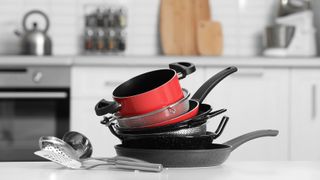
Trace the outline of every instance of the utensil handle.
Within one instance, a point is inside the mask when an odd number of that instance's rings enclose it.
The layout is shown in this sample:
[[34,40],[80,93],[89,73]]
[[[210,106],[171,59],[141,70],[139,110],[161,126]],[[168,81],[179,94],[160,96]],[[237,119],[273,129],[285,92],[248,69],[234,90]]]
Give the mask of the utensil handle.
[[147,163],[141,162],[134,162],[130,161],[116,160],[114,166],[117,168],[127,169],[136,170],[147,171],[156,172],[160,172],[164,169],[163,168],[162,164]]
[[149,163],[149,162],[142,160],[134,158],[122,156],[116,156],[111,158],[107,157],[92,157],[85,160],[96,160],[106,162],[115,162],[119,160],[125,161],[138,162],[145,163]]
[[178,73],[179,79],[183,79],[184,78],[188,75],[196,71],[196,68],[194,64],[187,62],[176,62],[178,63],[173,63],[169,64],[169,68],[174,70]]
[[115,113],[121,109],[121,105],[118,103],[114,101],[108,101],[104,99],[101,100],[96,104],[95,109],[96,115],[100,116],[110,113]]
[[278,130],[258,130],[240,136],[230,140],[224,143],[226,145],[232,146],[231,147],[231,151],[232,151],[241,145],[246,142],[260,137],[273,136],[277,136],[279,132]]
[[237,71],[237,68],[233,66],[231,66],[221,71],[213,76],[204,83],[196,92],[192,97],[191,99],[193,99],[199,102],[199,103],[203,103],[202,102],[213,88],[222,80],[226,77],[233,73]]

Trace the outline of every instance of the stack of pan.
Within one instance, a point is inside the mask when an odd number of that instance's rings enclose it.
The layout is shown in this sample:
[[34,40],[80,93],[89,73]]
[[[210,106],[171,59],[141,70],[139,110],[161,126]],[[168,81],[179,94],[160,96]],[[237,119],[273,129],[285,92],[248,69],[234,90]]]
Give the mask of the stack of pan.
[[162,69],[149,72],[139,75],[119,85],[113,92],[113,101],[100,100],[95,107],[96,114],[105,118],[100,122],[107,126],[112,133],[122,141],[122,145],[118,145],[118,148],[135,149],[173,150],[184,149],[204,149],[211,145],[212,141],[216,138],[220,136],[229,118],[225,116],[221,119],[220,123],[215,132],[207,131],[206,124],[209,119],[226,111],[226,109],[222,109],[213,111],[210,105],[202,103],[205,98],[214,87],[224,78],[237,71],[237,67],[229,67],[214,75],[203,84],[189,100],[189,91],[180,87],[179,80],[194,72],[196,70],[193,64],[185,62],[174,63],[169,65],[170,69]]

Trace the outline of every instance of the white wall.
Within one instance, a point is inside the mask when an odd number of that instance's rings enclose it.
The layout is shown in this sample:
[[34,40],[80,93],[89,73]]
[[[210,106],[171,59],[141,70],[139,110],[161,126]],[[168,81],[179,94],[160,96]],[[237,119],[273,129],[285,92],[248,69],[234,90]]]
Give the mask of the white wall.
[[[28,11],[35,8],[45,11],[49,16],[51,21],[50,34],[53,40],[54,46],[54,55],[72,55],[81,53],[81,39],[83,23],[84,4],[122,3],[128,7],[129,14],[128,39],[128,48],[126,54],[131,55],[152,55],[159,54],[159,46],[158,17],[160,0],[62,0],[0,0],[0,54],[16,54],[18,51],[18,38],[12,33],[16,29],[21,29],[21,21],[24,14]],[[264,27],[271,22],[277,11],[278,0],[211,0],[211,10],[213,18],[222,22],[224,33],[224,55],[233,56],[251,56],[260,54],[261,50],[261,37]]]

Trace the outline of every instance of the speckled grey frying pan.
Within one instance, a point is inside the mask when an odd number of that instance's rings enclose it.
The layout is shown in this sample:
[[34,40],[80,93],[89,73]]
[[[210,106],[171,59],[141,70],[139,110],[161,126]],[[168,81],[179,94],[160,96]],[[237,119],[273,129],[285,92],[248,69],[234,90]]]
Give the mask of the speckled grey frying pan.
[[274,130],[260,130],[249,133],[243,135],[228,141],[222,144],[210,144],[207,148],[195,150],[191,150],[185,149],[186,150],[162,149],[147,149],[127,148],[122,145],[116,145],[115,148],[117,155],[124,156],[141,159],[149,162],[162,164],[165,167],[203,167],[214,166],[222,164],[228,157],[231,152],[235,149],[241,145],[246,142],[260,137],[271,136],[277,136],[280,131]]

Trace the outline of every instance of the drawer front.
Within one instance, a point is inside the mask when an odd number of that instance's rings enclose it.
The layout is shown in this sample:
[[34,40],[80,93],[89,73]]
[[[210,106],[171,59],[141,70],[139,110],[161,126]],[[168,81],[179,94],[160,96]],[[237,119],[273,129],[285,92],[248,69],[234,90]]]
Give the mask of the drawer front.
[[112,92],[118,85],[135,76],[149,71],[154,70],[161,68],[162,67],[74,67],[72,70],[72,80],[71,93],[72,97],[95,97],[106,98],[108,99],[112,97]]

